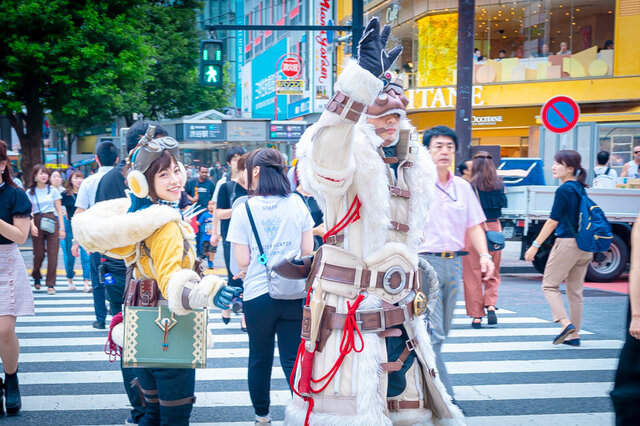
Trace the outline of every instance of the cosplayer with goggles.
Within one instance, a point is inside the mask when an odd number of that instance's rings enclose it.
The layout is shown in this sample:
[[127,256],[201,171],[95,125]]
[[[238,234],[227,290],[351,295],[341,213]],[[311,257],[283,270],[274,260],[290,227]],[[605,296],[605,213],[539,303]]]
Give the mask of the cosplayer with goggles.
[[437,293],[437,281],[433,273],[430,282],[420,283],[421,270],[433,270],[426,262],[419,263],[417,249],[432,199],[436,173],[435,166],[406,117],[407,100],[401,86],[387,70],[402,51],[399,45],[387,53],[385,48],[390,32],[388,24],[380,31],[378,18],[372,18],[360,42],[358,62],[349,62],[335,84],[335,93],[318,122],[307,129],[298,145],[298,171],[304,190],[312,194],[323,210],[325,222],[324,245],[316,252],[307,283],[311,288],[304,314],[301,346],[291,382],[295,394],[286,411],[285,425],[399,425],[464,424],[463,414],[452,402],[438,376],[424,316]]
[[[216,306],[226,310],[238,290],[227,286],[223,280],[215,275],[202,276],[193,269],[196,263],[195,246],[195,236],[191,227],[184,220],[178,204],[185,179],[184,167],[178,162],[178,142],[170,137],[153,138],[155,127],[149,125],[149,130],[130,155],[127,181],[130,191],[129,198],[115,199],[98,203],[86,211],[74,216],[72,224],[75,237],[85,249],[106,254],[111,257],[124,259],[128,267],[132,268],[136,279],[154,280],[161,294],[161,299],[166,299],[170,311],[177,315],[184,315],[196,308]],[[138,368],[136,372],[146,404],[146,412],[140,424],[158,424],[187,425],[194,400],[195,370],[183,368]],[[110,333],[117,346],[122,346],[123,334],[119,324]]]

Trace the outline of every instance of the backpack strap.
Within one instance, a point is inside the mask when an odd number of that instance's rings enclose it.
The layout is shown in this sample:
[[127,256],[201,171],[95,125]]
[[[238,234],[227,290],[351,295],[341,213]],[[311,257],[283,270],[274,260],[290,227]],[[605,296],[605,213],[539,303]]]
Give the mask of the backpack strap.
[[[566,224],[571,231],[575,239],[579,238],[578,237],[578,233],[577,232],[572,225],[569,220],[568,215],[564,215],[563,218],[564,219]],[[582,201],[582,197],[587,196],[585,188],[583,186],[578,190],[576,190]]]

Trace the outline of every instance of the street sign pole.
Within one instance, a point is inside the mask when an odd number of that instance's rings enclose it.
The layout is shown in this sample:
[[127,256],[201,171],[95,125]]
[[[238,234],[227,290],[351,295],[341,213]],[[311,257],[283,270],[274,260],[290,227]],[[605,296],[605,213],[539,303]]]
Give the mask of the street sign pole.
[[304,65],[302,59],[299,54],[293,53],[285,53],[276,61],[274,74],[275,78],[274,89],[274,97],[275,95],[274,103],[275,107],[274,116],[274,121],[278,121],[278,110],[277,106],[278,102],[278,70],[281,65],[290,57],[297,61],[298,71],[294,74],[289,75],[283,70],[284,77],[290,77],[297,78],[301,76]]
[[465,160],[469,158],[471,150],[472,118],[473,51],[475,8],[475,0],[459,0],[458,5],[458,32],[457,71],[457,96],[455,114],[455,132],[457,136],[459,144],[458,145],[460,160]]

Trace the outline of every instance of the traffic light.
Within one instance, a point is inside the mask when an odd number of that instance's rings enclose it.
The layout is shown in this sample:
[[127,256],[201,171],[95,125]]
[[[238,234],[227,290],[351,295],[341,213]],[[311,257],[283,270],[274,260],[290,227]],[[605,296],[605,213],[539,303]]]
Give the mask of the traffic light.
[[219,40],[201,40],[200,47],[200,85],[207,86],[221,87],[223,79],[223,42]]

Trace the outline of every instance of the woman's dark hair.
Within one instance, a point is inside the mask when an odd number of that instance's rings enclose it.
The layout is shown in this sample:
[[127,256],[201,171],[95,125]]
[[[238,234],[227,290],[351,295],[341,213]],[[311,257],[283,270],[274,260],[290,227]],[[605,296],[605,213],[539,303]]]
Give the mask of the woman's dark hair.
[[43,170],[46,174],[47,172],[48,178],[46,184],[48,187],[50,184],[50,172],[45,166],[41,164],[38,164],[33,167],[31,177],[32,175],[32,180],[29,185],[28,188],[29,193],[33,195],[34,193],[34,189],[37,185],[36,177],[39,172]]
[[574,169],[574,175],[579,183],[586,187],[587,172],[581,165],[581,156],[577,151],[573,150],[561,150],[556,153],[554,157],[555,162]]
[[251,195],[267,196],[272,195],[284,197],[291,193],[290,185],[284,171],[285,167],[284,158],[280,152],[271,148],[261,148],[251,152],[246,161],[245,166],[247,173],[247,187],[252,189],[252,169],[257,166],[261,168],[257,187],[255,191],[251,191]]
[[154,178],[156,174],[162,171],[169,169],[173,165],[177,165],[177,160],[165,149],[162,154],[155,160],[151,163],[149,167],[144,173],[146,179],[149,187],[149,195],[153,202],[157,202],[157,195],[154,184]]
[[238,159],[236,169],[237,167],[237,171],[244,171],[246,166],[246,161],[250,153],[245,153]]
[[485,151],[478,151],[473,157],[471,182],[472,186],[480,191],[488,192],[502,189],[504,185],[501,178],[498,177],[495,165],[491,154]]
[[69,175],[66,186],[65,185],[66,191],[65,189],[64,194],[66,194],[72,196],[74,192],[73,191],[73,185],[72,181],[73,177],[79,175],[83,177],[84,179],[84,176],[82,172],[78,170],[73,170]]
[[6,161],[7,163],[3,172],[2,173],[2,181],[6,184],[10,186],[17,186],[13,180],[11,174],[11,170],[12,166],[9,161],[7,151],[8,153],[8,146],[6,142],[0,139],[0,162]]

